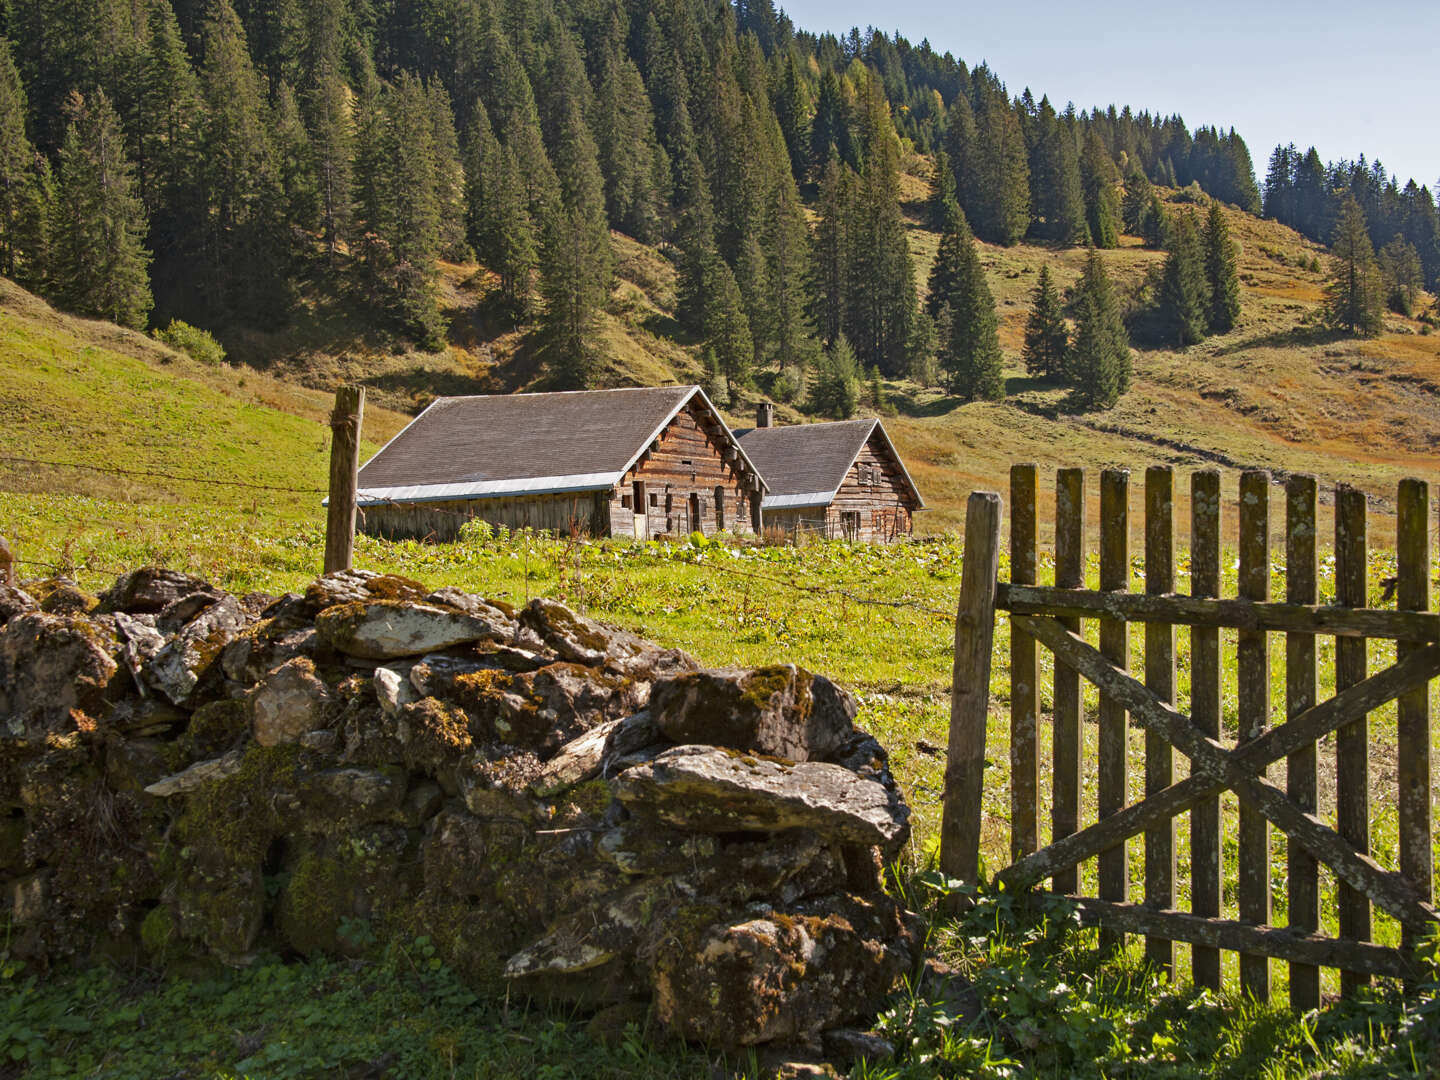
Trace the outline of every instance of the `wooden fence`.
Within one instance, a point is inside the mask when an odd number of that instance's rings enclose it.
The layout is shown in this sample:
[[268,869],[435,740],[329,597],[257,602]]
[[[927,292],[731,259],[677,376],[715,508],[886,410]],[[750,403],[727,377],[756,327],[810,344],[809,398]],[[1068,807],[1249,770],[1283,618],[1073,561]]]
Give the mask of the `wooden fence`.
[[[1342,487],[1335,492],[1335,603],[1318,605],[1317,484],[1311,476],[1292,476],[1285,482],[1285,601],[1271,601],[1270,474],[1248,470],[1240,478],[1238,597],[1221,598],[1221,496],[1218,470],[1191,474],[1190,595],[1175,594],[1174,471],[1150,467],[1144,482],[1144,592],[1130,593],[1130,472],[1110,469],[1100,475],[1099,590],[1084,589],[1085,473],[1077,468],[1057,471],[1053,587],[1038,583],[1037,467],[1017,464],[1011,471],[1010,582],[998,582],[1002,500],[993,492],[970,495],[956,643],[941,853],[942,871],[967,883],[978,879],[992,641],[997,610],[1010,613],[1010,861],[995,877],[1012,891],[1042,886],[1073,896],[1083,919],[1101,928],[1101,948],[1113,947],[1127,933],[1144,934],[1146,959],[1173,976],[1176,940],[1191,944],[1191,974],[1197,986],[1220,987],[1220,950],[1238,951],[1241,989],[1260,1001],[1270,998],[1270,959],[1288,961],[1291,1005],[1302,1010],[1319,1006],[1321,967],[1340,968],[1342,993],[1377,975],[1405,978],[1414,973],[1409,946],[1434,921],[1428,683],[1440,673],[1440,615],[1429,612],[1429,489],[1421,480],[1402,480],[1397,499],[1397,578],[1386,585],[1396,609],[1367,607],[1366,502],[1362,492]],[[1368,713],[1397,700],[1398,869],[1388,871],[1372,859]],[[1054,653],[1052,785],[1046,801],[1040,785],[1038,645]],[[1237,919],[1222,918],[1221,791],[1238,797]],[[1221,629],[1236,633],[1237,738],[1226,741],[1221,729]],[[1318,741],[1334,732],[1335,828],[1317,818]],[[1286,834],[1286,927],[1271,926],[1271,826]],[[1189,911],[1177,911],[1176,816],[1189,811]],[[1190,714],[1176,710],[1176,625],[1190,626]],[[1080,678],[1098,687],[1096,761],[1085,761]],[[1319,636],[1335,637],[1335,697],[1319,701],[1316,644]],[[1130,726],[1144,728],[1143,800],[1127,800]],[[1337,881],[1338,937],[1320,934],[1321,863]],[[1285,701],[1271,702],[1269,634],[1285,634]],[[1401,948],[1371,942],[1371,905],[1394,916],[1403,928]],[[1395,639],[1397,662],[1368,675],[1366,638]],[[1129,839],[1143,834],[1143,897],[1130,897]],[[1081,822],[1083,776],[1093,766],[1098,800],[1096,821]],[[1079,896],[1078,865],[1097,858],[1098,896]],[[1130,623],[1143,625],[1143,663],[1132,677]],[[1268,782],[1267,767],[1285,760],[1285,789]],[[1097,650],[1080,633],[1084,619],[1099,620]],[[1041,847],[1042,801],[1049,803],[1051,842]],[[1175,780],[1174,750],[1190,758],[1189,776]]]

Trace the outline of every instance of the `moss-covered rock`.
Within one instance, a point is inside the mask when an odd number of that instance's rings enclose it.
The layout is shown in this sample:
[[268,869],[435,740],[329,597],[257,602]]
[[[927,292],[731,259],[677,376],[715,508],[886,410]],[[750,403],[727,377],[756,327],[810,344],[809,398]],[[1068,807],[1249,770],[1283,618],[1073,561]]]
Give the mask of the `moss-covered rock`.
[[411,930],[402,919],[419,888],[421,875],[418,837],[410,831],[394,825],[374,825],[339,834],[311,838],[301,845],[288,868],[288,878],[276,906],[276,924],[287,943],[302,954],[360,955],[398,933],[408,934]]
[[34,612],[9,620],[0,633],[0,734],[37,737],[77,729],[75,714],[101,715],[108,699],[125,691],[130,679],[117,662],[121,645],[112,626],[81,616],[64,616]]
[[250,711],[244,699],[222,699],[207,702],[195,710],[191,715],[186,729],[178,741],[187,760],[202,760],[216,757],[242,744],[249,737],[251,722]]

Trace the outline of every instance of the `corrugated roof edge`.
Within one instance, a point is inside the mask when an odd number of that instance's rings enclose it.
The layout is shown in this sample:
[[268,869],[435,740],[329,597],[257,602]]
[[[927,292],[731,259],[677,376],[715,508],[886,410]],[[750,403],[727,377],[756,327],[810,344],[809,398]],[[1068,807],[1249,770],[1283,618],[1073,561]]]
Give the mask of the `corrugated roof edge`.
[[609,472],[599,473],[575,474],[456,484],[425,485],[383,488],[361,488],[356,494],[360,506],[375,506],[387,503],[453,501],[500,497],[511,495],[529,495],[600,491],[613,488],[625,474]]
[[819,492],[774,496],[766,496],[762,498],[762,510],[767,510],[801,508],[815,506],[828,506],[834,499],[836,491],[823,491]]

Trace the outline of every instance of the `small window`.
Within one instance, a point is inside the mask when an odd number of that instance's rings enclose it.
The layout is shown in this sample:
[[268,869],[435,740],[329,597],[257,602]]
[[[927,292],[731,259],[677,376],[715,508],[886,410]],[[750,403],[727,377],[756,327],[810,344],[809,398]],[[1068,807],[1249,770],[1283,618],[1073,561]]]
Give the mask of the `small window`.
[[649,507],[659,507],[659,494],[653,492],[649,494]]
[[841,516],[842,531],[845,539],[854,541],[859,538],[861,514],[857,511],[842,511]]
[[621,504],[622,508],[628,509],[632,508],[632,500],[629,494],[621,496]]
[[685,466],[693,466],[693,459],[682,459],[681,464]]

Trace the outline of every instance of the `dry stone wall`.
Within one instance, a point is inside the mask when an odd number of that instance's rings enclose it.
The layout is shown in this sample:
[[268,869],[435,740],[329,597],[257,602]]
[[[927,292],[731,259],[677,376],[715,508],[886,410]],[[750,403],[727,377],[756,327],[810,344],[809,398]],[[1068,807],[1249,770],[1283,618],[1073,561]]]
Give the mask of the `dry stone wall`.
[[877,741],[854,726],[854,699],[828,680],[790,665],[751,671],[703,671],[691,657],[591,621],[548,599],[518,611],[471,594],[358,571],[319,578],[301,595],[236,597],[184,574],[147,567],[124,576],[98,598],[58,580],[0,589],[0,884],[11,919],[11,950],[39,970],[66,958],[142,955],[156,965],[210,959],[242,965],[261,948],[354,955],[391,936],[428,934],[452,966],[473,981],[593,1007],[646,1008],[674,1035],[720,1047],[807,1042],[874,1009],[899,977],[920,962],[919,920],[882,891],[883,862],[908,840],[908,812]]

